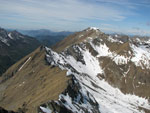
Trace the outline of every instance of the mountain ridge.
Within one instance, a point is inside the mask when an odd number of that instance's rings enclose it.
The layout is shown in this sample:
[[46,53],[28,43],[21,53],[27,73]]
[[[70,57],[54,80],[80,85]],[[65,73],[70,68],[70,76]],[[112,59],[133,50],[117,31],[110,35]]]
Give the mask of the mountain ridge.
[[[3,83],[0,84],[1,94],[3,98],[1,99],[0,106],[8,109],[13,110],[12,105],[14,104],[16,112],[18,105],[23,105],[24,101],[26,104],[27,113],[32,112],[30,111],[46,113],[53,112],[66,112],[70,113],[75,112],[82,112],[107,113],[105,112],[114,113],[118,112],[121,113],[131,113],[135,112],[140,113],[142,112],[149,113],[150,109],[150,105],[149,101],[150,95],[149,89],[150,85],[149,76],[150,71],[149,70],[150,66],[149,55],[150,54],[149,49],[149,40],[132,39],[127,36],[113,36],[105,34],[95,28],[89,28],[79,32],[78,32],[69,36],[51,48],[43,47],[40,48],[31,54],[29,55],[9,69],[3,76],[7,76],[14,72],[16,72],[10,78]],[[20,88],[16,89],[13,94],[9,94],[15,87],[21,87],[25,90],[28,90],[29,94],[27,95],[22,95],[22,99],[19,103],[18,99],[15,95],[18,92],[23,92]],[[55,91],[57,99],[56,97],[54,100],[52,96],[49,100],[47,97],[51,96]],[[9,84],[12,86],[5,89],[1,89],[4,85]],[[34,90],[35,83],[37,87],[35,91],[27,87],[31,86]],[[60,86],[64,87],[58,92],[54,88],[60,88]],[[8,103],[13,96],[14,96],[14,100],[9,104]],[[27,81],[25,83],[23,78],[27,77]],[[51,80],[55,80],[55,83],[53,85]],[[31,97],[31,91],[35,95]],[[32,105],[37,105],[34,109]],[[21,69],[19,72],[14,70]],[[42,68],[38,66],[42,64]],[[55,87],[49,91],[48,89]],[[45,91],[47,96],[42,96],[46,94],[44,93]],[[20,76],[22,79],[17,78]],[[60,77],[59,81],[56,80]],[[33,81],[29,84],[29,81]],[[39,57],[39,53],[41,57]],[[20,81],[19,83],[16,81]],[[60,85],[60,81],[62,82]]]
[[[102,112],[102,113],[109,112],[119,112],[123,113],[129,112],[127,113],[138,112],[145,112],[149,113],[149,104],[150,106],[149,100],[150,92],[148,91],[149,87],[149,82],[148,80],[149,76],[147,68],[149,68],[149,64],[142,64],[141,66],[142,58],[148,54],[143,54],[149,50],[143,51],[140,47],[142,44],[135,46],[130,38],[124,42],[120,41],[122,40],[115,39],[111,36],[106,36],[100,35],[100,37],[92,39],[84,43],[75,44],[64,50],[58,53],[52,50],[47,48],[47,59],[50,64],[59,67],[63,70],[68,70],[66,75],[73,75],[74,80],[75,84],[71,86],[70,85],[71,89],[67,89],[59,96],[59,100],[54,102],[47,102],[48,105],[44,104],[39,108],[44,112],[60,112],[65,109],[66,110],[74,112],[93,112],[97,113]],[[113,51],[119,48],[114,47],[110,50],[112,44],[118,45],[121,49],[117,53]],[[137,59],[136,53],[143,55],[141,59]],[[92,48],[94,50],[90,50],[89,49],[89,43]],[[127,49],[128,48],[126,52],[123,52],[126,45]],[[132,51],[133,57],[128,57],[131,53]],[[139,97],[134,95],[135,94],[144,97],[144,98]],[[75,88],[76,84],[79,87],[76,90]],[[60,105],[60,109],[54,109]],[[146,74],[142,77],[141,75],[142,73]],[[69,91],[71,90],[75,93],[73,94]],[[123,104],[125,101],[127,108]],[[142,79],[147,80],[143,83]],[[90,52],[92,51],[95,53],[93,54]],[[147,41],[142,43],[148,43]],[[84,97],[85,101],[82,101]],[[138,48],[138,51],[135,50]],[[143,53],[139,53],[142,51]],[[109,97],[111,94],[111,98]],[[112,88],[115,87],[116,89]],[[105,103],[106,105],[102,104]],[[145,65],[145,67],[142,66]]]

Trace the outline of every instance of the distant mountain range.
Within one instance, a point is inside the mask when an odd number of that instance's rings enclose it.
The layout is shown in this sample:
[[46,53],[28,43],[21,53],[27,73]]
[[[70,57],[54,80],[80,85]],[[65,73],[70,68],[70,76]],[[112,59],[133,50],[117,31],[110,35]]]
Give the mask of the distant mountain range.
[[44,35],[38,35],[40,36],[36,36],[37,41],[38,40],[44,45],[49,47],[54,45],[65,38],[66,37],[69,35],[55,35],[57,36],[46,35],[42,36]]
[[2,28],[0,28],[0,75],[4,72],[13,64],[20,59],[31,52],[39,46],[40,46],[40,42],[36,39],[26,35],[24,35],[16,31],[12,31],[10,32]]
[[[67,31],[56,32],[46,29],[41,29],[37,30],[16,30],[25,35],[27,35],[33,37],[34,37],[40,41],[43,45],[47,46],[51,46],[62,40],[66,37],[71,34],[73,34],[73,32]],[[11,31],[14,29],[9,29],[7,30]]]
[[47,35],[53,36],[66,35],[64,36],[72,34],[74,32],[66,31],[56,32],[49,30],[45,29],[41,29],[39,30],[18,30],[19,32],[25,35],[34,36],[32,37],[41,36],[49,36]]

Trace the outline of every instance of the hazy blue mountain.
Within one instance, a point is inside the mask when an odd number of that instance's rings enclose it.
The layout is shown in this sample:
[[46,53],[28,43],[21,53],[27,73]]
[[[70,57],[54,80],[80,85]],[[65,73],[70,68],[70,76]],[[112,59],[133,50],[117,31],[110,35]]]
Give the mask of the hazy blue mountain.
[[42,36],[44,35],[38,35],[40,36],[36,36],[36,37],[42,44],[46,46],[50,46],[54,45],[65,38],[67,36],[65,35],[58,35],[54,36],[48,35]]
[[34,36],[32,37],[43,36],[48,36],[48,35],[52,36],[65,35],[66,36],[71,34],[74,32],[64,31],[58,32],[54,32],[50,30],[45,29],[41,29],[39,30],[18,30],[19,32],[25,35]]
[[[56,32],[46,29],[41,29],[37,30],[16,30],[25,35],[27,35],[33,37],[34,37],[40,41],[43,45],[47,46],[51,46],[62,40],[66,37],[71,34],[73,34],[73,32],[67,31]],[[6,29],[9,31],[13,31],[13,29]]]

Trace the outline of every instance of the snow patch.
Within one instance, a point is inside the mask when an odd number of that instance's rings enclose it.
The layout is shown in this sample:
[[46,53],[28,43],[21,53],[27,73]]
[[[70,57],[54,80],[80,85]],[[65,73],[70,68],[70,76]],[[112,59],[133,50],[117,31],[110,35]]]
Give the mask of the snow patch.
[[86,60],[85,64],[81,64],[83,63],[77,61],[71,56],[67,56],[66,61],[66,62],[76,69],[78,72],[93,75],[91,76],[95,76],[99,73],[103,73],[102,68],[101,70],[100,65],[98,59],[92,56],[90,52],[87,50],[86,51],[82,51],[82,53],[84,57],[83,58],[85,62]]
[[9,44],[7,39],[0,36],[0,40],[5,44],[8,46],[10,46],[10,44]]
[[115,36],[116,37],[118,37],[117,33]]
[[45,113],[52,113],[52,112],[49,108],[41,107],[40,105],[40,109]]
[[88,31],[93,30],[97,32],[98,31],[100,31],[99,28],[94,27],[90,27],[85,31]]
[[91,30],[99,30],[99,28],[93,27],[88,28]]
[[116,55],[115,57],[114,55],[113,61],[118,65],[127,64],[129,62],[129,58],[122,55]]
[[94,50],[98,52],[97,58],[98,57],[103,57],[103,56],[111,58],[117,65],[127,64],[130,59],[129,57],[124,57],[126,56],[116,54],[115,52],[111,52],[109,48],[108,48],[106,44],[100,44],[99,46],[95,45],[92,43],[90,43]]
[[79,38],[83,37],[85,35],[79,35]]
[[150,56],[150,51],[147,47],[146,49],[146,46],[140,45],[142,46],[136,46],[132,44],[131,47],[133,52],[133,56],[131,60],[131,61],[135,63],[136,66],[140,66],[144,69],[145,68],[149,69],[150,67],[150,58],[149,60]]
[[112,36],[108,36],[108,39],[107,40],[113,43],[116,42],[121,43],[122,45],[123,42],[113,38]]
[[9,38],[13,40],[14,39],[11,35],[11,33],[8,34]]
[[25,62],[19,69],[18,71],[20,71],[31,58],[30,56]]

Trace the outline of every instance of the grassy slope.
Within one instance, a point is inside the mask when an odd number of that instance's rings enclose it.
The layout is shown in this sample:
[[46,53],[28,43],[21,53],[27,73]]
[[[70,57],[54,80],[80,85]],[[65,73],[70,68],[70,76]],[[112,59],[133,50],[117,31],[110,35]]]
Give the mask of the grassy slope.
[[[37,112],[37,107],[43,103],[47,102],[49,100],[57,100],[60,93],[64,91],[64,90],[67,86],[67,82],[69,79],[69,77],[66,77],[66,71],[61,70],[57,67],[53,67],[53,68],[47,65],[44,59],[45,59],[45,51],[40,48],[37,49],[37,50],[25,57],[15,64],[10,68],[7,71],[3,76],[4,78],[1,77],[0,80],[4,79],[7,76],[13,75],[11,74],[14,73],[14,76],[9,79],[5,82],[1,84],[0,85],[0,106],[1,106],[9,110],[18,110],[18,108],[22,108],[24,105],[27,110],[28,108],[27,113],[33,113]],[[30,56],[31,58],[26,64],[20,71],[17,71],[20,67]]]

